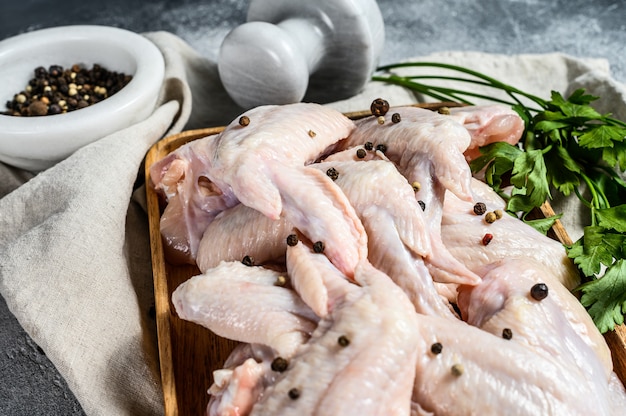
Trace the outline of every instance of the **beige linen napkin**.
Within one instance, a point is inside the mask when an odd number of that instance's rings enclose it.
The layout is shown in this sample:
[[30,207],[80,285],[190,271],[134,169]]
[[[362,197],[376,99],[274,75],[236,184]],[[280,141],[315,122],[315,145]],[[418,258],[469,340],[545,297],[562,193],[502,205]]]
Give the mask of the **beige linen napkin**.
[[[141,163],[150,146],[163,136],[185,129],[225,124],[240,112],[219,85],[215,63],[198,55],[182,40],[167,32],[145,34],[162,50],[166,60],[166,73],[160,103],[148,120],[104,138],[82,149],[54,167],[35,176],[0,164],[0,288],[9,308],[28,333],[43,349],[65,379],[86,412],[91,415],[150,415],[163,413],[157,355],[155,324],[149,313],[153,302],[152,277],[146,215],[142,204],[145,190],[141,184]],[[624,87],[610,77],[607,61],[595,59],[577,59],[559,54],[508,56],[461,52],[447,52],[420,58],[470,67],[547,98],[551,89],[566,91],[579,86],[588,87],[591,93],[600,92],[606,101],[603,105],[622,118],[626,116]],[[413,103],[421,99],[398,87],[371,82],[360,95],[331,105],[342,111],[366,110],[373,98],[384,97],[394,105]],[[578,214],[575,208],[564,204],[568,214],[566,226],[577,227]]]

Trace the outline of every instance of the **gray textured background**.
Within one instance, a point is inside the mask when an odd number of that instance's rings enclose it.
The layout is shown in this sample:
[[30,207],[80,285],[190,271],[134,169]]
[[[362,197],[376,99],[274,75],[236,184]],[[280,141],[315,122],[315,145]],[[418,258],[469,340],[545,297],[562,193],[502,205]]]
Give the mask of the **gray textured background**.
[[[382,64],[439,51],[454,50],[470,50],[505,54],[559,52],[581,57],[605,58],[610,62],[613,75],[618,81],[626,82],[626,55],[623,47],[626,43],[626,1],[555,0],[378,0],[385,21],[386,44],[381,57]],[[162,30],[173,32],[187,41],[197,50],[208,57],[215,58],[222,39],[231,29],[245,20],[248,0],[109,0],[97,3],[83,0],[2,0],[0,7],[0,39],[35,29],[70,24],[99,24],[116,26],[139,32]],[[80,406],[42,350],[27,336],[0,297],[0,415],[67,415],[84,414]]]

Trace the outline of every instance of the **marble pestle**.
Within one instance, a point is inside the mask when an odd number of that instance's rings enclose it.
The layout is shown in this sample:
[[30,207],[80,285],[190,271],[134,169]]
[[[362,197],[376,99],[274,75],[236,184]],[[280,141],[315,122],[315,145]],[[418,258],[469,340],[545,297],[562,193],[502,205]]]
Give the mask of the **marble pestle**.
[[265,104],[283,104],[305,101],[324,103],[348,98],[358,93],[369,79],[376,67],[385,38],[383,18],[375,0],[251,0],[249,7],[246,22],[232,30],[225,38],[220,48],[218,62],[219,76],[227,92],[236,103],[246,109]]

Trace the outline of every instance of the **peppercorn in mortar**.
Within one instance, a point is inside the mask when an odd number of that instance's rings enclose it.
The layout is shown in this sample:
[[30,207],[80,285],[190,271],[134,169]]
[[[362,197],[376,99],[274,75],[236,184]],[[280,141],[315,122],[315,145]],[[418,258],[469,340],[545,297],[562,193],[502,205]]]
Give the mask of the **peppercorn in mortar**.
[[14,98],[6,103],[7,110],[1,114],[15,116],[39,116],[54,115],[74,111],[97,103],[116,93],[131,81],[132,75],[111,71],[95,63],[91,68],[74,63],[70,68],[65,69],[59,65],[51,65],[47,69],[41,66],[34,69],[34,76],[22,91],[14,95]]

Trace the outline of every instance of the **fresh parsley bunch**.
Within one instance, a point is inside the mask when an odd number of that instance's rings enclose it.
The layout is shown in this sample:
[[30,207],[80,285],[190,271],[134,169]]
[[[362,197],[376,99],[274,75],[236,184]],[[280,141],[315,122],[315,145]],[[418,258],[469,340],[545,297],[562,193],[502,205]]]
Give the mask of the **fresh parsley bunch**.
[[[591,222],[584,230],[584,235],[570,247],[566,247],[568,253],[585,277],[578,289],[581,293],[581,302],[587,309],[599,330],[603,333],[624,322],[626,311],[626,183],[617,172],[626,170],[626,124],[608,114],[600,114],[590,104],[598,98],[587,94],[581,88],[565,99],[560,93],[552,91],[550,101],[539,98],[485,75],[463,67],[435,62],[413,62],[382,66],[372,80],[400,85],[442,101],[450,101],[472,104],[466,97],[474,97],[511,105],[525,121],[525,132],[517,147],[500,141],[481,148],[481,155],[469,164],[475,173],[484,169],[486,182],[507,200],[507,210],[513,213],[521,213],[524,221],[530,212],[551,198],[554,190],[566,196],[573,194],[589,209]],[[476,84],[494,88],[505,92],[509,100],[446,87],[424,84],[427,79],[450,80]],[[389,71],[402,67],[427,67],[443,69],[461,74],[457,76],[399,76]],[[553,223],[555,218],[527,221],[544,233]],[[505,193],[502,188],[512,185],[512,191]]]

